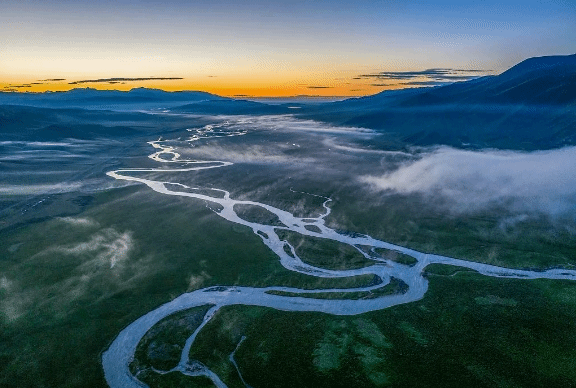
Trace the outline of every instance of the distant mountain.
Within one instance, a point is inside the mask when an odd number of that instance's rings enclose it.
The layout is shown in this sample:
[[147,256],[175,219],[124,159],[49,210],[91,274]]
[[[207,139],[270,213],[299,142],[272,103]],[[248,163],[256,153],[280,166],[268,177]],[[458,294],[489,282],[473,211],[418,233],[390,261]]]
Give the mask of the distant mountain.
[[301,110],[300,116],[342,125],[359,126],[374,129],[383,134],[381,147],[404,147],[412,145],[435,145],[442,144],[456,147],[524,149],[546,149],[576,144],[576,55],[529,58],[497,76],[489,76],[439,87],[411,89],[396,91],[387,91],[371,96],[351,99]]
[[158,104],[165,103],[173,105],[178,103],[183,104],[191,102],[214,100],[223,100],[224,98],[209,93],[196,91],[186,91],[168,92],[158,89],[136,88],[127,92],[114,90],[98,90],[90,88],[78,88],[63,92],[26,93],[0,92],[0,105],[20,105],[50,107],[80,107],[84,108],[132,104]]
[[495,76],[488,76],[473,80],[430,89],[412,98],[406,100],[401,103],[410,106],[426,104],[481,103],[540,105],[576,105],[576,54],[565,56],[555,56],[539,57],[527,59],[499,75]]
[[288,104],[272,104],[222,97],[205,92],[189,91],[168,92],[156,89],[139,88],[133,89],[127,92],[114,90],[98,90],[90,88],[77,88],[64,92],[26,93],[0,92],[0,105],[31,106],[51,108],[117,109],[122,110],[157,109],[168,109],[176,112],[202,114],[274,114],[289,113]]
[[[6,105],[0,105],[0,140],[5,141],[55,141],[69,138],[85,140],[96,139],[114,139],[157,132],[155,127],[149,128],[139,124],[141,114],[135,113],[126,114],[111,112],[106,113],[108,120],[101,120],[102,113],[82,109],[44,108],[28,106]],[[126,123],[126,125],[109,124],[114,121],[121,123]]]

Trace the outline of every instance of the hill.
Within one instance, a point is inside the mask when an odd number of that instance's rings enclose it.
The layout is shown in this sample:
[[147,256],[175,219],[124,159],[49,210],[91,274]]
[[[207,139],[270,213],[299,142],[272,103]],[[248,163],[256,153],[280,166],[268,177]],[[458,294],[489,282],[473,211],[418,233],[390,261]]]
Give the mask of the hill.
[[466,148],[547,149],[576,144],[576,55],[529,58],[499,75],[480,78],[439,87],[413,89],[397,91],[387,91],[371,96],[338,102],[318,107],[310,107],[302,113],[304,117],[340,124],[358,126],[374,129],[386,135],[381,147],[404,147],[412,145],[424,146],[441,144]]

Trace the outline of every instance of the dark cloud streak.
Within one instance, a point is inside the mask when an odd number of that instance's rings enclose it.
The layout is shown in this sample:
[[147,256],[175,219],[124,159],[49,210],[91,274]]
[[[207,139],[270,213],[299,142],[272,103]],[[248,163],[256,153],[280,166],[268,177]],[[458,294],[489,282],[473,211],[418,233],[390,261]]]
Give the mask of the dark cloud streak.
[[20,85],[13,85],[5,86],[5,88],[30,88],[31,86],[31,84],[22,84]]
[[143,81],[160,80],[181,80],[185,78],[179,77],[153,77],[131,78],[127,78],[117,77],[115,78],[96,79],[90,80],[84,80],[69,82],[70,85],[82,84],[87,83],[108,83],[129,82]]
[[[428,85],[453,82],[470,80],[491,72],[491,70],[471,69],[460,69],[438,68],[433,68],[420,71],[388,71],[369,74],[362,74],[352,79],[373,79],[381,81],[411,81],[403,84],[418,85],[424,86]],[[371,86],[389,86],[385,84],[374,84]]]
[[402,85],[421,86],[434,86],[443,85],[447,83],[448,82],[442,81],[438,81],[432,80],[430,81],[417,81],[403,82]]

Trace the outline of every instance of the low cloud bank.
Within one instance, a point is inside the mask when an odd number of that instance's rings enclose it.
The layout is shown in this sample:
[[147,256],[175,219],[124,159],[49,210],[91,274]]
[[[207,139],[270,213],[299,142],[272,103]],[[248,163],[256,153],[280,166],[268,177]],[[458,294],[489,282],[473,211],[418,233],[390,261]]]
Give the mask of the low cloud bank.
[[[277,163],[306,164],[318,162],[318,152],[306,152],[319,143],[328,147],[335,142],[329,139],[337,137],[370,138],[377,135],[374,131],[362,127],[335,126],[321,122],[296,118],[291,115],[276,115],[272,116],[213,116],[216,123],[206,125],[201,128],[187,130],[192,134],[190,140],[201,140],[193,143],[193,148],[179,148],[178,152],[186,159],[217,160],[246,163]],[[223,145],[211,143],[212,140],[249,134],[259,131],[308,135],[313,134],[319,135],[327,139],[322,143],[314,137],[293,137],[289,140],[284,138],[280,141],[268,140],[262,144],[250,144],[246,142],[239,144],[227,144]],[[291,152],[295,150],[303,151],[297,154]]]
[[50,184],[28,185],[3,185],[0,189],[0,195],[30,195],[49,194],[79,191],[83,186],[79,181],[74,183],[60,183]]
[[297,146],[280,145],[278,146],[274,145],[266,147],[265,145],[239,146],[202,145],[189,149],[177,150],[187,158],[194,158],[202,160],[208,160],[215,159],[237,163],[263,163],[267,164],[271,163],[280,164],[308,164],[317,161],[312,158],[294,157],[284,154],[285,151]]
[[334,126],[323,122],[307,119],[300,119],[288,114],[283,115],[267,115],[259,116],[255,115],[243,116],[214,116],[216,120],[226,120],[223,124],[217,125],[221,129],[229,131],[241,130],[239,131],[264,130],[268,131],[273,130],[292,131],[335,134],[346,134],[360,136],[374,136],[375,132],[370,129],[360,127],[342,126]]
[[378,190],[407,194],[418,193],[432,197],[439,196],[446,201],[451,211],[460,213],[478,211],[492,206],[505,204],[515,211],[538,211],[553,215],[576,211],[576,147],[568,147],[560,149],[527,153],[495,150],[475,151],[460,150],[448,147],[442,147],[423,155],[420,159],[406,163],[393,172],[382,175],[362,176],[359,181],[370,184]]

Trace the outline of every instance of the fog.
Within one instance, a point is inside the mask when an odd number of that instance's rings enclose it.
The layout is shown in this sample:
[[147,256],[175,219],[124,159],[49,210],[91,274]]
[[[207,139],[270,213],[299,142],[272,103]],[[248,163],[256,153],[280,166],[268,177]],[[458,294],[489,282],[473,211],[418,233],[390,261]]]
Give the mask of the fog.
[[[208,129],[232,131],[239,130],[243,131],[260,130],[278,130],[304,132],[316,132],[330,134],[348,134],[360,136],[372,136],[376,133],[370,129],[360,127],[348,126],[336,126],[326,123],[314,120],[297,118],[292,115],[287,114],[283,115],[239,115],[235,116],[223,115],[210,116],[216,121],[220,121],[220,124],[210,124]],[[197,117],[193,115],[189,117]]]
[[316,159],[307,157],[299,158],[285,154],[285,152],[300,146],[299,144],[274,144],[244,146],[240,144],[238,145],[228,145],[224,146],[218,145],[202,145],[186,149],[178,149],[178,152],[188,158],[196,158],[200,160],[209,160],[215,156],[220,160],[238,163],[267,163],[284,164],[288,163],[293,164],[304,164],[313,163]]
[[[90,218],[61,217],[56,220],[69,225],[68,234],[79,237],[69,244],[53,244],[28,257],[25,261],[15,264],[10,268],[5,268],[0,271],[0,322],[11,323],[25,315],[43,309],[57,316],[64,316],[75,310],[77,301],[92,297],[95,291],[100,296],[136,286],[151,270],[151,257],[144,255],[134,256],[137,243],[131,230],[120,231],[112,227],[102,228],[97,221]],[[29,267],[59,265],[59,276],[51,281],[46,282],[46,273],[30,272]],[[31,241],[26,241],[11,248],[11,254],[24,247],[35,243]]]
[[496,150],[470,151],[456,149],[448,147],[440,147],[425,153],[417,160],[406,163],[396,170],[382,175],[366,175],[359,178],[361,182],[368,183],[376,190],[406,194],[419,193],[429,197],[439,196],[444,199],[451,211],[460,213],[477,211],[496,205],[505,205],[516,211],[538,211],[553,215],[576,211],[576,147],[568,147],[554,150],[531,152],[500,151]]

